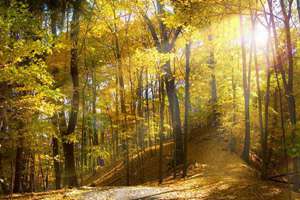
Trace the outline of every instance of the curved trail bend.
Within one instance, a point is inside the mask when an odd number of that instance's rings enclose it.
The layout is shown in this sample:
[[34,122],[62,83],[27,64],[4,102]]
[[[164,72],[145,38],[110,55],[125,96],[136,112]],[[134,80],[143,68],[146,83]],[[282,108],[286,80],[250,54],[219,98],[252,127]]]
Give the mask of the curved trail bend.
[[164,184],[160,185],[155,182],[146,183],[140,186],[120,187],[108,187],[90,188],[86,190],[69,192],[64,195],[64,198],[86,200],[94,200],[115,199],[119,200],[148,199],[190,199],[213,200],[289,200],[287,189],[280,185],[270,182],[260,181],[257,172],[243,162],[238,155],[231,153],[227,150],[227,145],[222,136],[214,132],[197,137],[190,142],[189,149],[189,159],[198,163],[191,167],[187,178],[183,179],[182,178],[174,180],[170,177],[164,180]]

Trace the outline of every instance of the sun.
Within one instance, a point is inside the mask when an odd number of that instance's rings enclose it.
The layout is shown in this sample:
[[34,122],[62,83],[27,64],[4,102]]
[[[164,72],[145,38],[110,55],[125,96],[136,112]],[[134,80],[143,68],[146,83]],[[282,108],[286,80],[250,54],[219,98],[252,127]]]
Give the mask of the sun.
[[258,23],[259,24],[256,24],[254,32],[252,31],[254,30],[248,30],[245,35],[245,41],[250,47],[250,45],[252,41],[252,37],[254,36],[254,41],[255,39],[257,51],[264,51],[266,48],[269,36],[268,31],[264,26]]
[[267,44],[268,40],[268,31],[263,25],[259,24],[257,24],[255,29],[254,34],[256,44],[259,49],[261,48],[265,48]]

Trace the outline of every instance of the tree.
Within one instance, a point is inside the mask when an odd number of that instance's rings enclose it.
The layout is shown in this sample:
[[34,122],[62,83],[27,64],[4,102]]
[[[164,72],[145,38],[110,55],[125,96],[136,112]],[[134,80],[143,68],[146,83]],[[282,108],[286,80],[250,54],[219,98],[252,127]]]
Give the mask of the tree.
[[[172,118],[172,125],[173,133],[175,136],[176,146],[175,155],[176,164],[181,164],[183,160],[183,140],[181,128],[181,124],[179,104],[178,98],[176,93],[175,80],[170,65],[170,61],[168,61],[161,67],[164,71],[165,75],[164,79],[169,103],[169,108]],[[175,44],[176,40],[180,33],[182,29],[180,26],[175,29],[168,29],[168,28],[161,18],[162,16],[166,15],[165,11],[164,6],[160,0],[156,0],[156,6],[159,26],[160,28],[160,36],[161,40],[159,40],[158,34],[150,18],[144,13],[143,17],[152,37],[155,46],[159,52],[166,54],[171,52]]]
[[64,154],[65,164],[65,184],[69,186],[78,186],[76,171],[74,152],[74,145],[72,141],[68,140],[67,137],[74,133],[76,126],[79,107],[79,88],[78,65],[78,37],[80,28],[79,23],[80,14],[81,0],[76,0],[73,4],[73,14],[71,26],[71,41],[72,43],[71,50],[70,73],[72,78],[73,88],[73,95],[71,104],[71,108],[69,120],[67,127],[65,124],[65,117],[64,113],[61,113],[60,117],[62,117],[63,123],[63,127],[66,127],[61,129],[61,132],[64,138],[63,143]]
[[188,141],[190,129],[189,125],[190,97],[190,62],[191,46],[191,42],[190,42],[186,44],[185,51],[185,57],[186,61],[185,70],[185,100],[184,127],[184,163],[183,176],[184,178],[187,174],[188,164]]
[[52,88],[54,82],[51,75],[47,70],[45,59],[46,55],[49,54],[51,45],[50,41],[42,42],[43,38],[49,37],[48,33],[42,30],[38,20],[32,20],[33,16],[28,10],[27,5],[12,2],[4,6],[1,5],[1,10],[0,21],[1,31],[0,35],[1,39],[1,69],[0,73],[1,97],[1,119],[5,122],[3,128],[1,124],[1,134],[5,133],[17,144],[12,146],[7,146],[8,150],[16,149],[14,154],[15,160],[14,192],[23,192],[33,190],[32,186],[27,186],[33,183],[34,177],[31,176],[30,184],[25,179],[25,168],[28,161],[27,157],[32,155],[35,151],[34,147],[28,145],[28,141],[37,136],[34,133],[34,124],[38,125],[42,121],[39,116],[49,117],[55,112],[55,102],[59,97],[58,93]]
[[251,67],[252,51],[252,47],[251,45],[249,61],[249,66],[247,66],[246,53],[243,24],[243,18],[241,14],[240,15],[240,27],[241,41],[242,59],[243,79],[244,102],[245,114],[245,130],[244,147],[242,155],[243,159],[247,162],[249,162],[250,144],[250,95]]

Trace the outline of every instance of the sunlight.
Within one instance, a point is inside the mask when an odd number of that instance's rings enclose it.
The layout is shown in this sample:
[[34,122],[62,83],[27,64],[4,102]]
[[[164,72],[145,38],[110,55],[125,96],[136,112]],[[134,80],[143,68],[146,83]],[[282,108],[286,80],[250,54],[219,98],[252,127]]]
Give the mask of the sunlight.
[[266,47],[266,46],[268,39],[268,32],[266,28],[262,25],[261,24],[257,24],[255,32],[255,40],[258,48],[262,48]]
[[292,192],[296,194],[300,189],[298,182],[289,180],[300,180],[297,173],[286,173],[286,167],[294,165],[293,171],[300,171],[297,159],[300,155],[300,140],[291,140],[298,125],[296,110],[300,107],[299,54],[300,17],[299,0],[262,0],[258,1],[234,0],[61,0],[54,1],[46,0],[0,0],[0,199],[80,199],[84,200],[95,199],[232,199],[261,199],[287,200]]
[[[266,50],[265,49],[267,44],[268,38],[268,32],[266,28],[262,25],[258,23],[256,26],[254,34],[256,44],[258,52]],[[252,33],[253,35],[252,31],[249,30],[245,35],[245,41],[250,45],[251,43]]]

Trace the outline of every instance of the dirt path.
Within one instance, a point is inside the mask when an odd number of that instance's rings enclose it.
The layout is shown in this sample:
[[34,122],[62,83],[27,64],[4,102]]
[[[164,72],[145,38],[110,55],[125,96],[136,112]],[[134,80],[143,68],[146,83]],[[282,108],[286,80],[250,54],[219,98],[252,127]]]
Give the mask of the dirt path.
[[192,199],[215,200],[289,200],[287,190],[283,187],[270,182],[264,182],[259,179],[256,171],[246,165],[236,154],[230,153],[227,149],[226,144],[221,136],[215,133],[210,133],[192,140],[190,143],[189,159],[196,162],[190,171],[187,179],[180,179],[172,180],[170,176],[162,185],[158,186],[156,182],[148,183],[142,186],[122,187],[114,187],[94,188],[84,192],[79,195],[70,193],[66,195],[72,199],[92,200],[93,199],[118,199],[122,200],[137,199]]
[[[266,182],[259,180],[257,172],[248,166],[234,153],[230,153],[227,149],[227,145],[221,135],[213,132],[204,135],[198,134],[190,141],[189,150],[189,160],[195,162],[191,167],[187,178],[183,179],[181,178],[174,180],[170,177],[165,179],[163,185],[158,185],[156,181],[147,183],[140,186],[122,187],[102,187],[78,189],[47,197],[42,199],[58,199],[101,200],[111,199],[122,200],[147,199],[189,199],[212,200],[288,200],[289,196],[286,188],[281,185],[277,185],[272,182]],[[151,165],[150,167],[156,167],[156,165]]]

